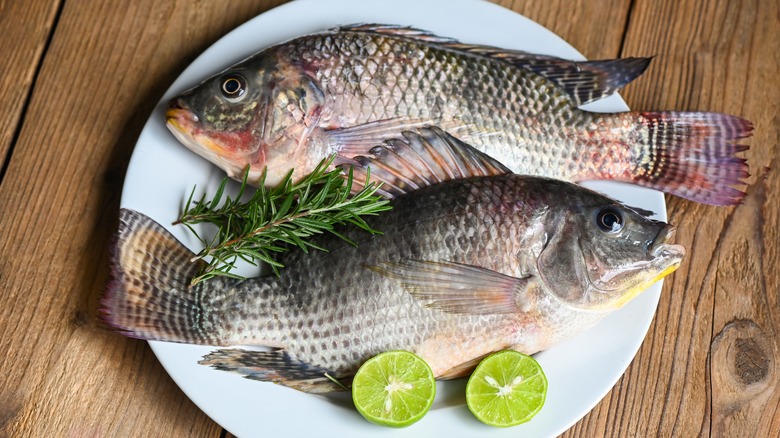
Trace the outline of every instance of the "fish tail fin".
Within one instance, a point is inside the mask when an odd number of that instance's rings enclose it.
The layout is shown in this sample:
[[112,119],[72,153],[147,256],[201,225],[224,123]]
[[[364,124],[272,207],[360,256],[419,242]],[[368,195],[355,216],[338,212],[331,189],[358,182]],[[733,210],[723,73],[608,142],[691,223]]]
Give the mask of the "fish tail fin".
[[279,384],[301,391],[311,393],[327,393],[346,390],[345,384],[351,383],[351,376],[342,376],[332,371],[298,360],[284,350],[260,351],[232,348],[213,351],[204,357],[198,364],[207,365],[219,370],[236,373],[248,379]]
[[189,287],[190,280],[201,268],[203,262],[191,262],[193,254],[170,233],[150,218],[133,210],[121,209],[119,226],[112,251],[111,266],[111,278],[100,301],[99,316],[103,323],[113,330],[129,337],[150,340],[219,345],[217,325],[204,294],[204,284]]
[[625,113],[637,129],[632,132],[629,144],[632,150],[632,169],[626,181],[645,186],[697,202],[713,205],[734,205],[740,203],[746,194],[735,186],[744,185],[749,173],[747,160],[735,155],[748,149],[747,145],[737,144],[739,140],[750,136],[753,128],[751,122],[742,118],[726,114],[703,112],[647,112]]

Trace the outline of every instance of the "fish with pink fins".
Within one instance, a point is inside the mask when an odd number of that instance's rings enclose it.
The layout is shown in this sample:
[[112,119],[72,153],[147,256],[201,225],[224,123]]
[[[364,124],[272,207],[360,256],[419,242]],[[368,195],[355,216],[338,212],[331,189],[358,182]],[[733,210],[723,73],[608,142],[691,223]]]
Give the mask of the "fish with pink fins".
[[749,173],[746,160],[736,155],[748,148],[738,142],[752,133],[752,124],[743,118],[719,113],[663,111],[651,112],[594,113],[578,107],[611,94],[640,75],[648,65],[649,57],[577,62],[541,55],[464,43],[412,28],[377,24],[348,26],[301,37],[266,49],[212,77],[172,100],[166,114],[168,127],[183,144],[225,170],[233,178],[240,179],[249,166],[249,183],[258,185],[266,169],[265,185],[274,186],[294,167],[297,179],[307,175],[323,158],[336,154],[343,162],[369,154],[369,149],[408,130],[434,125],[501,162],[516,173],[543,176],[569,181],[608,180],[632,183],[710,205],[734,205],[745,196],[740,189]]

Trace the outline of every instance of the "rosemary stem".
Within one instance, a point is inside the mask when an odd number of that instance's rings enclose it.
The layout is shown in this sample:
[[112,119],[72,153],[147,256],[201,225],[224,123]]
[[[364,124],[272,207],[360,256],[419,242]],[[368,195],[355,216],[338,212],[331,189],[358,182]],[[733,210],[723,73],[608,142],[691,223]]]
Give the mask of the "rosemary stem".
[[[260,186],[248,202],[242,202],[240,198],[246,188],[248,169],[235,200],[224,196],[227,178],[222,181],[212,199],[207,201],[204,194],[199,200],[193,200],[194,188],[179,219],[173,223],[187,226],[204,244],[204,248],[192,261],[202,260],[210,257],[200,274],[193,279],[193,283],[219,276],[239,277],[231,272],[240,258],[255,263],[259,261],[268,263],[277,274],[282,266],[271,255],[287,249],[276,242],[290,243],[304,250],[308,248],[324,249],[308,240],[314,235],[329,232],[348,241],[347,237],[334,230],[334,226],[350,223],[370,233],[379,233],[359,217],[369,215],[374,215],[391,208],[387,200],[378,195],[379,184],[366,182],[362,189],[353,194],[351,169],[346,175],[340,169],[328,171],[335,157],[331,157],[322,161],[311,174],[296,183],[292,182],[292,170],[280,185],[272,189],[266,189],[263,185],[265,175],[261,178]],[[193,225],[199,223],[212,223],[218,230],[215,239],[207,240],[198,235]]]

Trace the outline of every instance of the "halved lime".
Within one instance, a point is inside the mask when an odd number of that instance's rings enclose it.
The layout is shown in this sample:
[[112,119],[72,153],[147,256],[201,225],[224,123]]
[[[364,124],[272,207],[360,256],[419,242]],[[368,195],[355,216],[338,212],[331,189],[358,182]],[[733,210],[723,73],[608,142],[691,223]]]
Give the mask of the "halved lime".
[[466,386],[466,399],[468,408],[480,421],[491,426],[506,427],[517,425],[528,421],[539,412],[545,401],[547,389],[547,379],[537,361],[531,357],[513,350],[504,350],[493,354],[482,360],[473,373]]
[[435,397],[436,387],[432,371],[426,362],[411,352],[403,351],[390,351],[376,356],[365,362],[356,373],[352,385],[352,398],[357,409],[367,420],[380,425],[395,427],[406,427],[421,419],[429,410]]

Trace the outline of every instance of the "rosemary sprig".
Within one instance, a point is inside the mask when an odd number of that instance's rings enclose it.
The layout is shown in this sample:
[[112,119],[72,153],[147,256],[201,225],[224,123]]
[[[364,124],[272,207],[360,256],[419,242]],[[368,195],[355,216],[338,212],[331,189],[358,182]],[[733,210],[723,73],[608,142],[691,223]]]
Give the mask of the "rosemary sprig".
[[[372,182],[367,184],[358,192],[351,196],[353,177],[351,168],[345,177],[341,169],[327,171],[336,156],[331,156],[320,163],[311,174],[295,184],[292,180],[292,169],[286,176],[282,183],[272,189],[265,188],[263,175],[260,185],[249,201],[242,203],[241,199],[247,185],[248,168],[237,195],[233,198],[223,195],[228,179],[224,178],[211,200],[206,200],[205,194],[198,200],[193,201],[194,187],[182,215],[175,223],[186,225],[205,246],[192,260],[206,260],[207,266],[192,280],[192,284],[219,276],[243,279],[232,271],[240,259],[255,265],[260,261],[267,263],[277,275],[283,266],[271,255],[288,249],[279,242],[294,245],[307,253],[310,248],[324,250],[306,239],[326,231],[355,244],[334,230],[334,226],[348,223],[374,234],[381,233],[371,228],[362,216],[375,215],[391,208],[387,200],[376,194],[379,184]],[[213,240],[208,241],[199,235],[193,226],[200,223],[211,223],[219,229]]]

